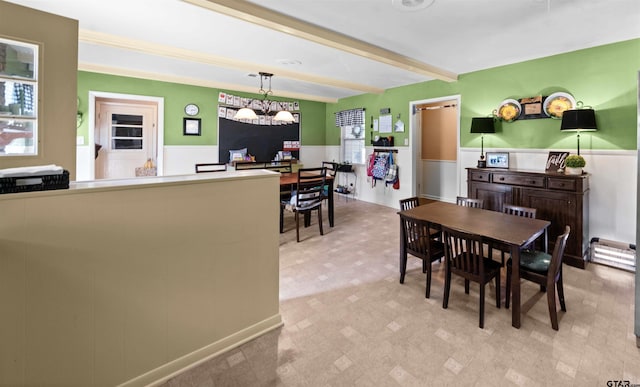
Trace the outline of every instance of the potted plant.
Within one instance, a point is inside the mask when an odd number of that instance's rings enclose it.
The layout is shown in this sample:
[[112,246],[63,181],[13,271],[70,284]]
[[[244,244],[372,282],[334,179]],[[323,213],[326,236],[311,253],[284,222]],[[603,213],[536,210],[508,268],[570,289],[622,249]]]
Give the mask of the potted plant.
[[569,155],[565,160],[565,174],[572,175],[582,175],[582,169],[586,164],[585,160],[582,156],[578,155]]

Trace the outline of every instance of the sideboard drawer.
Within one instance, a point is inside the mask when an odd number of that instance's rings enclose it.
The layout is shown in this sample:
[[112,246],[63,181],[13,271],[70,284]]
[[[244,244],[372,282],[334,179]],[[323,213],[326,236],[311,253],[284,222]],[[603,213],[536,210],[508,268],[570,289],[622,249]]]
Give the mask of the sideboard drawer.
[[507,174],[493,173],[493,183],[505,184],[526,186],[542,188],[544,187],[544,176],[537,176],[517,175]]
[[480,181],[489,182],[490,178],[490,174],[487,172],[471,172],[471,180],[476,181]]
[[576,189],[576,180],[574,179],[549,178],[548,178],[548,188],[550,189],[554,189],[570,191],[575,191]]

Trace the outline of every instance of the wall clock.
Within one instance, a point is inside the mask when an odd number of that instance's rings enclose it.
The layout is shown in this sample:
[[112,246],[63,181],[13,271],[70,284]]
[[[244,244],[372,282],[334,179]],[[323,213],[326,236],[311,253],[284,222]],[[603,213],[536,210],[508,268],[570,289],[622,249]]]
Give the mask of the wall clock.
[[194,116],[198,114],[199,112],[199,108],[196,104],[190,103],[192,104],[187,104],[184,109],[185,113],[190,116]]

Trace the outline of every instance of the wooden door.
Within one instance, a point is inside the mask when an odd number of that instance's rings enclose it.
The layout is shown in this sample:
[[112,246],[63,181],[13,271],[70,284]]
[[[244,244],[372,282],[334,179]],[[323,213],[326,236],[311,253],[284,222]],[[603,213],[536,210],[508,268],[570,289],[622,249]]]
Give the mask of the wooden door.
[[98,121],[96,137],[98,143],[101,147],[96,156],[96,164],[95,179],[131,178],[136,176],[135,169],[143,166],[147,159],[151,159],[155,163],[157,152],[156,114],[157,108],[153,105],[146,105],[106,102],[101,101],[96,104]]
[[417,192],[419,196],[437,200],[454,201],[458,191],[457,180],[457,145],[458,139],[457,135],[459,115],[457,101],[453,99],[434,102],[428,102],[417,106],[419,131],[419,146],[417,150]]

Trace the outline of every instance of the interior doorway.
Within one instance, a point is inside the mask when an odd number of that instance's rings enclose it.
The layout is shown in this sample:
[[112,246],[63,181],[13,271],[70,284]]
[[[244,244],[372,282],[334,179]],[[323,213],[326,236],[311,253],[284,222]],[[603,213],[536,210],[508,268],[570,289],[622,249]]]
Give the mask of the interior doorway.
[[460,180],[458,174],[459,146],[460,96],[450,96],[441,98],[412,102],[412,110],[414,114],[412,137],[415,170],[415,191],[417,196],[435,200],[454,202],[460,188]]
[[157,153],[157,127],[156,123],[157,109],[155,104],[142,104],[126,102],[115,102],[111,99],[96,99],[97,124],[95,128],[95,179],[115,179],[136,177],[135,171],[137,167],[142,167],[148,159],[155,165]]
[[[78,157],[77,163],[81,164],[85,173],[77,175],[77,180],[92,180],[110,178],[126,178],[135,177],[135,168],[143,166],[147,159],[151,159],[157,170],[157,176],[163,176],[164,122],[164,99],[160,97],[154,97],[126,94],[90,91],[88,100],[89,114],[88,142],[90,151],[83,153],[83,157]],[[81,170],[79,164],[77,169]]]

